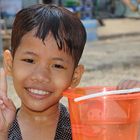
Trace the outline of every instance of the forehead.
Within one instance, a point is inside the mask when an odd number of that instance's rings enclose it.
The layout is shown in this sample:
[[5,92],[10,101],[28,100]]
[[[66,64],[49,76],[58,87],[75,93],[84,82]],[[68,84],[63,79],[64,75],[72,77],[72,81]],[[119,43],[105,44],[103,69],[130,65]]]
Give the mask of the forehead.
[[47,35],[46,36],[46,37],[43,41],[41,38],[37,37],[36,32],[36,30],[33,30],[29,32],[24,35],[23,36],[21,39],[19,46],[20,45],[27,43],[31,43],[31,44],[35,43],[39,44],[40,43],[44,45],[45,46],[49,45],[50,43],[54,45],[57,45],[56,41],[51,32]]
[[50,56],[50,55],[54,56],[55,55],[60,56],[65,58],[66,57],[70,57],[72,60],[72,56],[68,53],[67,53],[66,49],[65,52],[63,48],[62,50],[59,49],[57,44],[56,41],[51,33],[49,33],[47,37],[46,37],[44,41],[43,41],[39,38],[35,36],[35,31],[31,31],[33,32],[29,32],[22,37],[21,41],[17,50],[19,52],[20,49],[20,53],[23,52],[25,53],[27,51],[31,51],[41,55],[46,55]]
[[[27,44],[40,44],[41,46],[41,43],[44,47],[47,46],[45,47],[50,46],[54,46],[58,48],[59,48],[58,44],[59,45],[56,41],[56,40],[50,31],[48,34],[47,36],[46,34],[46,37],[43,41],[43,39],[38,37],[36,34],[36,30],[35,29],[29,32],[24,35],[23,36],[21,39],[19,46],[29,43]],[[66,48],[67,48],[66,44],[63,44],[63,47]]]

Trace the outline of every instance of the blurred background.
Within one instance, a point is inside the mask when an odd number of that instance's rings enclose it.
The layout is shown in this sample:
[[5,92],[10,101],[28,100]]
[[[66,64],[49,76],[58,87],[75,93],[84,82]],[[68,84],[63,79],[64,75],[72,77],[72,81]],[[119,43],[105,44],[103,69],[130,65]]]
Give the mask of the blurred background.
[[[6,49],[10,49],[11,30],[15,15],[19,10],[23,8],[37,3],[41,3],[48,4],[50,3],[65,7],[76,14],[80,18],[84,25],[86,29],[87,33],[87,41],[84,53],[82,57],[81,61],[85,66],[85,72],[80,85],[79,86],[105,85],[107,86],[112,85],[117,85],[121,80],[128,79],[135,79],[140,80],[140,0],[0,0],[0,66],[2,66],[2,52]],[[14,89],[12,85],[12,81],[10,77],[8,77],[8,88],[9,96],[14,100],[18,106],[19,102],[16,98]]]

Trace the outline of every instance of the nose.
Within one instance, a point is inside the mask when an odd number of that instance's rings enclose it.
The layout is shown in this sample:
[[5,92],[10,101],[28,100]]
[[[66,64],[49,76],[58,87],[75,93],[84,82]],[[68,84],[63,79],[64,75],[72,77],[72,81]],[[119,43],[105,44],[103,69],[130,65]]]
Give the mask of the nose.
[[33,71],[31,75],[31,80],[35,82],[42,83],[46,83],[50,82],[51,77],[50,79],[51,76],[50,74],[51,74],[49,69],[41,67],[42,66],[37,66],[39,67],[36,67]]

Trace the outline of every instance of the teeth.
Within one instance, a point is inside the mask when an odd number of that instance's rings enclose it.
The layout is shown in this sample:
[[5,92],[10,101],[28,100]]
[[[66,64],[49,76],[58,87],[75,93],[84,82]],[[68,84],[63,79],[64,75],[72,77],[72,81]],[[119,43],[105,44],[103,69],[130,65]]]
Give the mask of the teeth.
[[34,94],[38,94],[43,95],[48,94],[50,93],[42,90],[32,89],[27,89]]

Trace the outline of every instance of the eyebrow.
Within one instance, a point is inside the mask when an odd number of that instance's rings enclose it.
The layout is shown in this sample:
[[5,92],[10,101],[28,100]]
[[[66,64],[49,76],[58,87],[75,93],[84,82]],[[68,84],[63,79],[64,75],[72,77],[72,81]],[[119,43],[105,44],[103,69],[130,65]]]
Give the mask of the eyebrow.
[[37,54],[33,52],[28,51],[24,51],[26,52],[23,52],[23,54],[36,55],[37,57]]
[[58,60],[64,62],[64,59],[57,57],[51,58],[54,60]]

